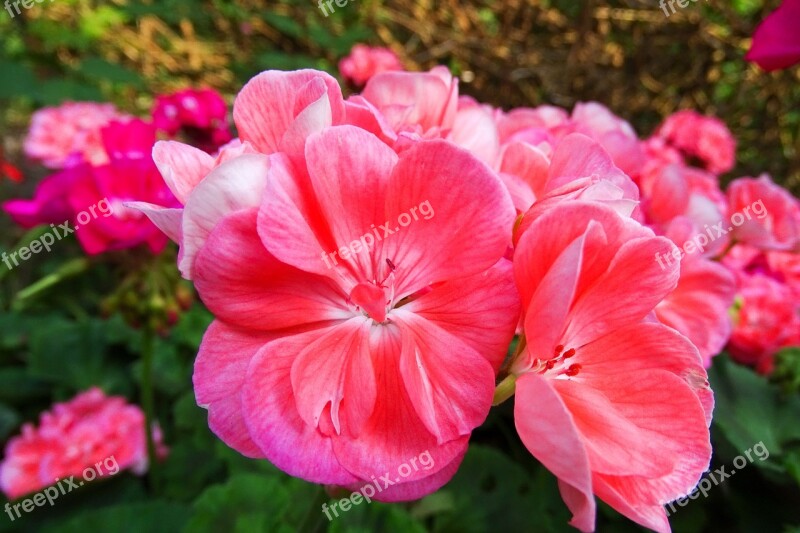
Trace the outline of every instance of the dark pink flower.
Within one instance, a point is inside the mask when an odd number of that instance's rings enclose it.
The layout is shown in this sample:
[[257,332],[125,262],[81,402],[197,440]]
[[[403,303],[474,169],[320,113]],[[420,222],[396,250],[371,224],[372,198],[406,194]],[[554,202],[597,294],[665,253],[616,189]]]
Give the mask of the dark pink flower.
[[190,143],[207,152],[212,152],[232,139],[227,116],[227,105],[219,93],[211,89],[187,89],[168,95],[157,96],[155,107],[153,111],[153,121],[157,129],[162,130],[172,137],[182,132]]
[[780,6],[765,19],[756,29],[753,36],[751,47],[744,59],[757,63],[763,69],[769,71],[787,68],[800,62],[800,34],[797,30],[800,23],[800,0],[783,0]]

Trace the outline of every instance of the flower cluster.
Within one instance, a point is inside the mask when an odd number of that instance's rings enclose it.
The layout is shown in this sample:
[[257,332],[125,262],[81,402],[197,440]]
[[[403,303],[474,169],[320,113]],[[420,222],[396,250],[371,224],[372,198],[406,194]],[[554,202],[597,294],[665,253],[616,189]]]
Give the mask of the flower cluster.
[[39,183],[33,199],[5,201],[3,208],[15,222],[25,227],[74,221],[76,214],[104,199],[111,203],[113,215],[81,228],[76,235],[86,254],[96,254],[111,250],[131,248],[144,244],[154,253],[161,252],[168,240],[140,212],[124,207],[124,203],[136,199],[177,206],[177,202],[163,182],[151,156],[152,148],[159,134],[172,138],[183,133],[205,149],[212,151],[231,139],[226,117],[226,105],[218,94],[209,90],[187,90],[171,95],[158,97],[151,122],[120,113],[112,104],[82,103],[67,103],[58,107],[41,109],[35,113],[24,146],[26,155],[57,171]]
[[[736,180],[726,195],[719,187],[719,174],[734,166],[735,142],[722,122],[687,111],[671,116],[652,138],[640,140],[631,126],[598,103],[578,104],[572,112],[549,106],[503,111],[459,95],[458,81],[442,66],[427,72],[381,72],[370,77],[362,93],[345,99],[336,80],[320,71],[265,72],[252,79],[235,98],[234,119],[240,137],[214,157],[175,141],[156,144],[153,158],[182,209],[142,202],[135,204],[180,245],[179,268],[217,319],[206,332],[195,366],[194,383],[198,403],[208,410],[210,428],[227,444],[248,456],[265,458],[293,476],[353,490],[422,451],[429,451],[436,466],[398,481],[375,498],[390,501],[414,499],[434,491],[452,477],[464,455],[471,432],[483,422],[492,404],[516,394],[514,412],[519,436],[530,452],[557,476],[576,528],[594,529],[596,496],[638,523],[662,532],[670,528],[662,505],[691,491],[710,462],[709,427],[714,402],[704,369],[732,336],[728,309],[736,296],[738,278],[729,265],[718,261],[733,243],[797,252],[797,202],[765,178]],[[751,197],[754,186],[766,210],[699,253],[682,258],[677,246],[722,220]],[[426,202],[437,216],[392,228],[399,215]],[[359,249],[328,263],[327,251]],[[364,240],[381,227],[390,238]],[[515,333],[519,338],[513,356],[505,355]],[[678,257],[664,266],[654,260],[661,255]]]
[[[236,97],[232,116],[239,136],[213,152],[198,139],[218,143],[229,138],[217,134],[224,116],[218,101],[203,93],[181,93],[159,100],[153,124],[126,117],[88,120],[86,144],[59,149],[61,172],[43,181],[33,202],[12,202],[4,207],[23,225],[47,222],[104,196],[111,200],[115,216],[80,239],[89,253],[146,242],[154,252],[164,246],[149,221],[179,245],[178,268],[214,316],[195,361],[193,380],[197,403],[208,410],[209,427],[227,444],[248,457],[266,459],[293,476],[354,491],[424,452],[434,466],[409,473],[374,496],[386,502],[416,499],[437,490],[455,475],[474,429],[483,423],[492,405],[514,397],[514,419],[520,439],[533,456],[556,475],[575,528],[594,530],[597,497],[635,522],[658,531],[670,531],[664,504],[691,492],[710,462],[709,426],[714,403],[705,368],[727,345],[735,358],[768,373],[776,351],[800,343],[800,202],[766,177],[736,179],[723,191],[719,176],[735,167],[735,140],[721,121],[686,110],[670,116],[649,138],[641,139],[630,125],[597,102],[580,103],[570,111],[551,106],[502,110],[459,94],[459,81],[444,67],[409,73],[368,49],[359,49],[341,69],[363,92],[345,98],[338,82],[327,73],[311,70],[262,72],[247,83]],[[155,141],[155,127],[197,142]]]
[[[129,404],[121,397],[108,397],[97,387],[84,392],[67,402],[57,404],[49,411],[42,414],[38,427],[31,424],[23,425],[22,434],[9,440],[5,450],[5,456],[0,466],[0,489],[11,500],[52,485],[59,480],[73,475],[78,476],[87,468],[113,457],[120,469],[129,469],[138,474],[144,473],[148,467],[145,432],[145,417],[137,406]],[[163,457],[167,454],[159,429],[155,426],[154,433],[158,456]]]

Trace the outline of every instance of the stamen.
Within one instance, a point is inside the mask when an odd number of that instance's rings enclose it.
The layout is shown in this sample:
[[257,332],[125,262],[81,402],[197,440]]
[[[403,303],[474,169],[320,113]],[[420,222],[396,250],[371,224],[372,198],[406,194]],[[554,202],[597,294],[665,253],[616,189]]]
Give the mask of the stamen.
[[556,356],[560,355],[564,348],[564,346],[562,345],[557,345],[555,348],[554,352]]
[[582,367],[581,366],[580,364],[572,364],[564,373],[568,376],[572,377],[577,375],[580,371]]
[[574,348],[570,348],[570,349],[566,351],[563,355],[564,358],[566,359],[571,357],[575,355],[576,351]]

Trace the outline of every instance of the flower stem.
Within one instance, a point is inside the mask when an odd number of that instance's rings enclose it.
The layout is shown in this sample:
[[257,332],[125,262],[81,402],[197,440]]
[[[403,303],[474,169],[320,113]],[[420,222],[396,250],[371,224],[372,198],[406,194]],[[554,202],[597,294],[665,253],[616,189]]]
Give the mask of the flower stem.
[[515,394],[515,384],[517,376],[513,374],[509,374],[498,384],[495,391],[492,405],[496,406],[502,403]]
[[154,493],[158,493],[158,462],[154,437],[154,426],[156,422],[155,418],[154,407],[153,364],[155,335],[150,325],[144,325],[142,332],[142,364],[141,387],[141,399],[145,417],[145,428],[149,470],[148,475],[151,489]]

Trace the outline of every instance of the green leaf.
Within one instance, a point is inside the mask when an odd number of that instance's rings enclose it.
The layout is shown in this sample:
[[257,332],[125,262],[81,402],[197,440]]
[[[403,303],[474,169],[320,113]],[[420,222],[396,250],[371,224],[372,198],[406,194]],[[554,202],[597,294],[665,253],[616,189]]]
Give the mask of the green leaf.
[[0,403],[0,441],[3,441],[16,429],[20,422],[20,418],[17,412],[7,405]]
[[569,514],[559,497],[554,477],[540,467],[532,477],[523,467],[494,449],[471,445],[463,463],[450,483],[437,493],[422,500],[412,511],[415,516],[419,515],[431,506],[430,500],[443,494],[449,495],[453,502],[452,509],[434,516],[434,532],[459,531],[463,532],[508,531],[568,531]]
[[53,533],[84,533],[88,531],[113,531],[117,533],[140,533],[146,531],[150,533],[173,533],[182,529],[186,523],[190,515],[189,509],[182,505],[170,502],[158,501],[125,505],[119,505],[102,508],[80,514],[62,525],[55,525],[48,529]]
[[31,93],[37,85],[37,80],[32,70],[24,64],[20,63],[5,61],[0,61],[0,70],[3,74],[3,81],[0,85],[0,98],[10,98]]
[[779,458],[793,441],[800,440],[800,398],[796,395],[786,396],[764,377],[745,367],[734,363],[726,356],[721,356],[714,359],[714,363],[709,372],[709,378],[715,397],[714,423],[740,454],[761,442],[769,450],[770,456],[767,460],[755,462],[762,467],[784,470],[780,465]]
[[77,69],[78,73],[88,80],[105,80],[113,83],[126,84],[138,88],[144,88],[144,82],[139,74],[122,66],[97,57],[91,57],[81,62]]
[[[195,502],[193,515],[185,530],[188,533],[216,532],[223,531],[247,533],[251,531],[290,532],[298,531],[305,521],[311,505],[315,502],[314,493],[322,489],[285,475],[274,475],[238,474],[225,483],[208,488]],[[310,511],[317,512],[318,508]]]

